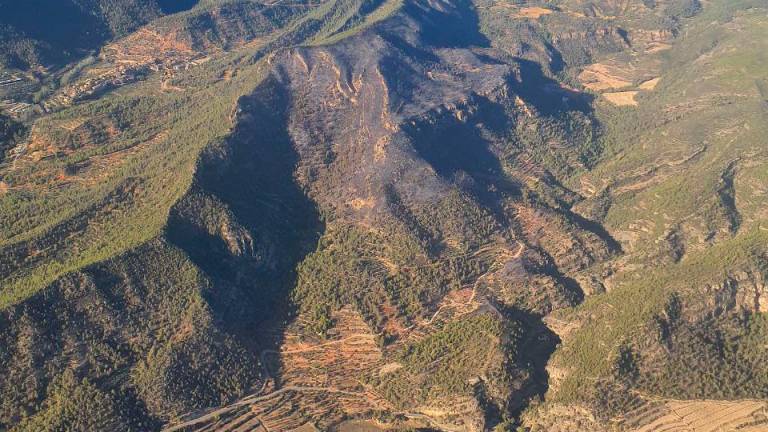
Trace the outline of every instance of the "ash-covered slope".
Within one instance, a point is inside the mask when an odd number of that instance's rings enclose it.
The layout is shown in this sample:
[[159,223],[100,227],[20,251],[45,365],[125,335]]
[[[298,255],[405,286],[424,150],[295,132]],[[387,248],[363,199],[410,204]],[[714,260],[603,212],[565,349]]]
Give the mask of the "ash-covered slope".
[[[226,425],[257,421],[267,425],[336,424],[345,416],[374,417],[385,424],[402,426],[410,421],[446,430],[478,430],[505,423],[550,383],[542,368],[556,340],[536,319],[552,310],[576,304],[584,294],[598,294],[581,307],[544,319],[567,340],[550,369],[558,386],[545,404],[528,410],[523,424],[535,428],[643,428],[676,409],[669,397],[764,398],[759,381],[747,370],[758,371],[766,350],[755,345],[764,333],[762,305],[764,248],[751,171],[745,171],[740,193],[734,187],[736,161],[727,158],[728,151],[747,152],[750,170],[762,164],[753,130],[760,130],[759,42],[737,46],[750,24],[763,25],[753,4],[714,4],[702,14],[698,2],[674,1],[620,6],[617,2],[564,2],[562,9],[520,4],[516,18],[537,21],[512,25],[524,43],[482,36],[500,25],[491,5],[479,22],[472,4],[460,2],[408,2],[394,16],[360,34],[329,46],[293,49],[270,58],[274,73],[258,92],[288,94],[285,125],[296,153],[296,182],[317,206],[325,226],[316,249],[301,262],[292,296],[299,315],[285,328],[282,349],[268,355],[274,390],[216,411]],[[707,75],[707,86],[699,87],[690,78],[704,61],[731,71],[741,53],[752,53],[735,80]],[[757,410],[740,416],[730,424],[760,427],[762,403],[731,401],[722,406]],[[712,103],[721,88],[740,88],[734,97],[749,99],[747,106]],[[242,119],[257,126],[260,110],[244,102]],[[559,72],[577,83],[580,93],[547,77]],[[379,348],[347,341],[365,336],[380,340]],[[212,425],[208,417],[181,425],[191,429]],[[739,231],[743,211],[750,213],[751,228]],[[726,44],[709,56],[706,45],[714,40]],[[724,137],[737,133],[746,136],[741,145]],[[743,129],[729,123],[728,118],[746,119]],[[326,343],[338,344],[341,356],[328,350]],[[488,336],[501,351],[486,350]],[[600,142],[611,146],[609,154],[601,156]],[[747,116],[723,116],[732,108]],[[596,140],[595,117],[603,121]],[[605,164],[587,174],[596,159]],[[609,233],[623,236],[621,248]],[[714,146],[709,154],[697,139]],[[666,230],[643,228],[653,222]],[[675,40],[684,29],[694,33]],[[696,193],[681,199],[687,187]],[[572,30],[557,26],[564,19]]]
[[[573,301],[579,287],[561,274],[610,255],[611,240],[587,229],[588,224],[552,201],[569,198],[549,173],[545,162],[537,162],[531,153],[544,151],[541,144],[559,149],[559,164],[576,170],[588,135],[569,134],[569,129],[593,127],[583,99],[549,80],[527,64],[507,63],[497,59],[476,27],[476,18],[468,3],[417,3],[407,3],[399,14],[376,27],[332,46],[294,49],[272,59],[277,84],[290,90],[291,102],[287,126],[298,155],[297,179],[324,216],[327,236],[335,236],[335,229],[353,229],[395,244],[411,242],[418,251],[415,258],[430,261],[453,257],[461,264],[472,262],[473,253],[493,243],[492,257],[502,249],[519,256],[529,276],[540,280],[539,290],[529,290],[528,295],[542,295],[550,301],[531,301],[541,312]],[[570,244],[562,248],[540,242],[532,226],[538,219],[562,224],[559,233]],[[425,306],[437,300],[448,286],[435,287],[414,298],[402,297],[404,312],[413,299]],[[526,133],[544,127],[551,128],[551,139],[543,144]],[[356,294],[341,293],[341,305],[350,301]],[[544,184],[532,188],[531,177]],[[549,241],[559,234],[554,226]],[[390,270],[407,263],[391,263]],[[315,258],[322,259],[322,247]]]
[[[580,302],[583,286],[599,291],[580,270],[617,252],[617,246],[603,231],[568,209],[575,196],[557,182],[558,174],[580,170],[595,151],[588,99],[551,81],[533,63],[505,61],[480,33],[472,4],[462,1],[332,5],[324,13],[342,17],[347,24],[318,26],[307,19],[292,33],[319,31],[340,42],[287,49],[267,56],[268,77],[238,103],[230,135],[212,141],[201,156],[191,185],[172,207],[161,236],[102,263],[86,267],[7,307],[3,314],[4,356],[12,366],[5,375],[3,423],[17,424],[25,411],[33,416],[19,424],[27,429],[54,424],[72,427],[150,428],[201,408],[219,405],[250,390],[260,392],[256,404],[289,394],[289,401],[277,401],[278,421],[315,422],[332,427],[348,416],[392,415],[427,424],[474,430],[492,426],[519,411],[530,396],[547,388],[542,366],[555,341],[538,320],[543,313]],[[349,357],[324,356],[293,363],[286,355],[316,351],[292,347],[297,337],[314,347],[363,338],[374,344],[348,347]],[[129,195],[142,202],[145,180],[131,179],[89,212],[108,214],[109,203]],[[57,226],[63,232],[93,229],[85,222]],[[21,268],[23,249],[11,249],[14,272]],[[95,404],[72,406],[66,400],[87,395]],[[21,381],[39,371],[27,392]],[[71,369],[73,374],[60,377],[60,368]],[[358,6],[359,18],[346,18]],[[305,362],[310,369],[290,369]]]
[[[582,272],[578,282],[572,275],[619,251],[614,241],[595,225],[567,210],[574,197],[552,174],[582,169],[593,144],[589,132],[593,125],[586,97],[558,85],[529,62],[505,62],[478,31],[477,18],[469,2],[407,2],[392,17],[336,44],[288,49],[269,58],[271,75],[237,107],[237,127],[217,159],[223,161],[212,194],[225,202],[242,228],[207,228],[201,220],[188,232],[211,238],[236,255],[246,246],[255,262],[273,253],[274,231],[283,215],[297,218],[287,226],[322,226],[316,248],[296,267],[296,280],[291,295],[297,311],[282,331],[281,349],[261,354],[271,377],[262,395],[249,396],[236,404],[176,427],[195,429],[223,416],[233,425],[256,419],[241,408],[248,405],[270,429],[311,422],[331,428],[347,416],[377,417],[404,427],[408,421],[449,429],[482,430],[510,418],[524,406],[528,398],[547,389],[543,365],[555,341],[538,319],[552,310],[580,302],[583,282],[591,291],[601,288]],[[215,255],[208,246],[191,255],[201,267],[247,289],[251,281],[227,254]],[[264,175],[271,163],[284,163],[289,159],[295,182],[317,209],[318,220],[312,211],[296,212],[277,171]],[[250,184],[247,194],[226,198],[229,171]],[[360,337],[378,340],[361,360],[363,345],[346,347],[346,340]],[[341,344],[342,357],[322,353],[325,345]],[[555,159],[541,159],[546,145],[558,150]],[[179,234],[179,242],[195,243],[191,234]],[[349,329],[349,320],[358,320],[358,334]],[[274,159],[276,146],[285,150],[281,159]],[[210,178],[203,164],[198,178]],[[310,358],[294,359],[300,353],[314,353]],[[264,218],[277,221],[264,227]],[[263,222],[251,223],[256,213]]]
[[[86,65],[10,132],[8,159],[0,167],[0,362],[0,428],[19,430],[280,430],[380,428],[468,431],[524,427],[540,430],[635,428],[665,424],[683,401],[664,398],[763,398],[763,385],[749,373],[764,368],[764,171],[764,79],[760,77],[765,40],[749,36],[766,25],[760,0],[700,4],[693,0],[516,2],[338,0],[271,4],[240,0],[203,2],[190,12],[157,20],[107,47],[99,58]],[[760,401],[727,401],[721,409],[760,410]],[[749,412],[739,422],[760,425]],[[712,401],[689,401],[708,410]]]

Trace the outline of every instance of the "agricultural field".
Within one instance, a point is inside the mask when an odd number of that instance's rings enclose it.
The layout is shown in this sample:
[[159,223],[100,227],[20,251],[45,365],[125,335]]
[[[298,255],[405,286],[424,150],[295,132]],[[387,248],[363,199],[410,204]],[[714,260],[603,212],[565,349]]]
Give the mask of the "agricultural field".
[[186,432],[439,430],[444,431],[759,431],[768,429],[768,185],[768,75],[768,4],[763,0],[337,0],[251,1],[70,0],[43,10],[36,22],[22,3],[0,18],[0,363],[0,431],[93,430]]

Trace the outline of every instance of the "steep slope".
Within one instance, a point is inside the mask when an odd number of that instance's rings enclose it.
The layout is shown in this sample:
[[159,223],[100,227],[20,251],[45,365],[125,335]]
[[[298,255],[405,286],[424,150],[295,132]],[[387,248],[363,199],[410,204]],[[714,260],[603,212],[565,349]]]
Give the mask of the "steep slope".
[[0,170],[0,361],[0,428],[15,430],[335,430],[428,428],[449,431],[512,430],[645,430],[680,427],[673,414],[699,425],[704,410],[720,413],[710,426],[761,427],[765,400],[765,100],[765,1],[644,1],[340,0],[272,3],[211,0],[153,22],[107,44],[98,55],[57,76],[54,88],[33,100],[23,85],[18,92],[31,108],[3,122],[2,147],[10,148]]
[[[73,107],[35,121],[28,139],[20,141],[3,167],[2,328],[2,359],[9,367],[3,372],[1,425],[26,430],[108,428],[114,430],[153,430],[169,418],[199,408],[221,404],[259,383],[258,350],[270,337],[248,331],[251,325],[272,326],[287,296],[285,287],[302,246],[303,235],[290,242],[297,222],[282,212],[263,219],[252,202],[241,208],[236,201],[250,194],[243,177],[216,153],[234,142],[222,139],[231,132],[236,101],[261,80],[264,43],[248,46],[236,53],[222,52],[204,66],[176,72],[186,91],[164,91],[156,74],[106,93],[94,102],[75,102]],[[295,213],[315,223],[300,194],[293,193],[289,158],[276,147],[267,148],[288,165],[250,165],[239,170],[273,172],[266,185],[275,188],[279,178],[288,179],[280,201],[297,200]],[[235,270],[219,264],[195,266],[201,252],[209,253],[221,243]],[[297,40],[321,35],[316,25],[280,32]],[[231,246],[242,237],[256,238],[257,249]],[[290,226],[261,240],[257,230],[275,230],[274,221]],[[94,399],[94,404],[70,405],[66,400],[83,396]],[[261,25],[258,16],[244,15],[241,27]],[[324,23],[327,9],[313,14],[310,18]],[[196,169],[207,173],[193,180]],[[240,156],[242,145],[230,148]],[[233,190],[231,183],[242,185],[245,189]],[[218,179],[217,170],[229,173]]]
[[11,0],[0,3],[3,13],[0,19],[0,65],[9,67],[24,68],[35,66],[49,66],[76,59],[87,51],[96,49],[108,39],[125,34],[161,15],[162,11],[156,0],[118,0],[16,1]]
[[[609,236],[567,209],[572,196],[549,172],[578,171],[590,146],[592,120],[583,99],[525,64],[502,62],[477,30],[477,19],[469,3],[357,3],[327,3],[281,25],[264,40],[250,43],[251,32],[218,45],[234,54],[205,51],[214,58],[171,81],[185,91],[149,90],[165,78],[149,76],[91,103],[79,104],[39,120],[6,169],[7,230],[3,252],[5,319],[3,333],[10,338],[3,355],[18,366],[8,371],[3,422],[16,423],[24,409],[34,415],[20,426],[33,429],[55,417],[61,392],[121,392],[104,403],[123,415],[104,415],[130,428],[229,400],[267,376],[259,365],[264,350],[292,332],[319,343],[339,332],[338,312],[349,304],[379,342],[382,357],[405,365],[392,375],[364,377],[379,402],[354,414],[407,411],[442,424],[483,428],[522,408],[528,396],[546,388],[539,362],[553,343],[536,316],[578,302],[583,293],[570,274],[611,255],[616,249]],[[456,339],[467,347],[438,363],[443,379],[413,385],[436,365],[428,358]],[[250,60],[283,44],[309,38],[316,47],[284,50],[253,66]],[[47,370],[25,396],[18,393],[25,368]],[[292,286],[297,317],[272,337],[270,329],[282,321]],[[267,79],[233,109],[226,104],[257,83],[264,67],[270,68]],[[56,371],[59,364],[76,365],[74,378],[59,386]],[[42,352],[36,338],[18,338],[21,333],[58,341]],[[452,413],[430,408],[457,401],[466,408]],[[513,354],[537,338],[548,341],[543,348]],[[61,189],[39,188],[30,179],[41,175]],[[246,29],[264,14],[239,14]],[[556,159],[545,158],[543,145],[562,150]],[[270,374],[276,386],[288,371],[280,368]],[[324,410],[319,418],[333,424],[340,419]],[[210,43],[191,44],[191,51],[210,50]],[[468,330],[475,324],[489,329],[488,336]],[[469,361],[486,348],[482,366]],[[30,194],[47,198],[13,203]],[[157,268],[136,260],[149,255]],[[173,297],[149,301],[170,289]],[[187,151],[173,150],[174,143],[186,143]],[[206,16],[203,8],[189,13],[196,17]],[[531,131],[546,130],[546,141]],[[151,116],[167,109],[169,117]]]
[[[273,143],[284,139],[264,127],[288,131],[287,139],[296,154],[295,179],[322,214],[323,230],[316,249],[299,264],[293,297],[298,314],[283,332],[285,342],[271,368],[272,392],[251,395],[230,406],[174,427],[189,429],[263,423],[267,429],[297,427],[307,423],[330,428],[346,416],[369,417],[376,412],[388,413],[390,422],[411,421],[453,430],[482,430],[510,417],[523,406],[530,395],[543,391],[547,382],[538,367],[554,342],[535,317],[578,302],[583,294],[577,282],[568,276],[615,253],[614,241],[557,201],[570,199],[548,170],[547,163],[562,171],[581,169],[582,152],[591,147],[590,135],[568,133],[592,125],[580,97],[523,64],[501,62],[478,31],[471,5],[463,2],[407,3],[389,19],[332,45],[287,50],[271,58],[272,73],[252,96],[239,102],[238,128],[247,132],[249,146],[261,147],[261,136],[274,136]],[[380,344],[366,360],[354,363],[356,349],[351,345],[348,358],[323,357],[322,345],[343,344],[350,337],[375,337]],[[348,313],[367,324],[367,330],[354,336],[344,332]],[[543,143],[562,150],[557,160],[537,160]],[[548,140],[542,143],[527,130],[547,128]],[[269,113],[285,108],[285,119],[275,127]],[[541,87],[522,91],[528,80]],[[274,101],[278,94],[285,94],[285,106]],[[350,404],[349,395],[366,404]],[[312,351],[299,361],[294,354]],[[540,224],[550,224],[544,236]]]
[[[765,26],[765,2],[717,2],[705,5],[694,18],[688,19],[651,77],[628,78],[625,91],[652,77],[654,84],[633,93],[634,102],[629,108],[615,109],[608,98],[597,108],[611,149],[593,171],[579,179],[581,193],[587,198],[576,210],[601,221],[627,254],[606,267],[608,293],[590,299],[574,311],[557,315],[552,323],[563,329],[563,345],[556,354],[550,370],[559,377],[549,403],[532,417],[551,417],[540,426],[547,431],[559,424],[569,430],[557,412],[580,418],[596,431],[614,422],[629,428],[639,427],[682,399],[693,399],[691,409],[701,405],[697,399],[732,399],[734,411],[740,399],[765,399],[764,364],[767,352],[759,341],[765,339],[764,314],[766,241],[761,181],[764,164],[765,109],[761,83],[764,77],[766,39],[754,36]],[[745,415],[739,424],[765,427],[757,406],[755,416]],[[601,62],[621,66],[622,58],[613,56]],[[647,61],[637,56],[632,62],[633,66]],[[587,407],[594,417],[582,413]]]

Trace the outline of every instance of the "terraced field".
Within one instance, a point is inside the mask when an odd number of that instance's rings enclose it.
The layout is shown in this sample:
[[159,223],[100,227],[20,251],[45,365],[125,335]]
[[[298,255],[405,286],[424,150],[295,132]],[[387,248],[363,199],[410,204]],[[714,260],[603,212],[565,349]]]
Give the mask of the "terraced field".
[[[173,15],[136,16],[135,25],[99,37],[98,51],[72,53],[74,63],[54,69],[0,70],[0,105],[12,115],[0,120],[0,325],[0,389],[0,431],[68,430],[147,430],[224,432],[432,430],[464,432],[659,432],[768,431],[768,248],[768,157],[764,140],[768,133],[768,2],[764,0],[205,0]],[[78,4],[157,4],[152,0],[70,0]]]
[[[387,362],[385,355],[390,355],[435,333],[444,325],[472,313],[499,313],[470,287],[450,293],[432,316],[404,330],[401,339],[382,350],[370,328],[352,308],[343,308],[331,315],[335,324],[324,339],[308,337],[301,315],[284,333],[280,351],[262,351],[262,365],[268,379],[259,391],[225,407],[208,412],[190,413],[187,420],[170,425],[164,432],[187,431],[209,432],[282,431],[298,431],[325,430],[332,426],[343,425],[345,419],[358,417],[365,419],[376,413],[398,411],[377,389],[366,383],[372,377],[382,377],[404,367],[396,362]],[[451,431],[451,424],[441,424],[441,418],[474,409],[472,400],[446,400],[434,401],[411,412],[400,412],[388,421],[380,420],[377,424],[383,427],[426,427],[439,425]],[[353,427],[354,422],[346,422],[345,428]]]
[[[388,403],[361,383],[358,378],[368,374],[377,373],[382,366],[383,356],[373,334],[357,312],[347,308],[334,313],[333,318],[336,324],[324,340],[313,340],[290,329],[285,332],[285,340],[279,351],[263,351],[262,356],[263,366],[269,379],[259,393],[244,398],[225,408],[168,429],[172,430],[228,431],[257,426],[267,431],[292,431],[322,419],[318,426],[340,423],[345,417],[392,409]],[[295,325],[300,328],[300,318]]]
[[768,402],[764,401],[668,401],[648,404],[626,414],[626,419],[622,425],[632,432],[725,432],[730,431],[759,432],[768,430]]

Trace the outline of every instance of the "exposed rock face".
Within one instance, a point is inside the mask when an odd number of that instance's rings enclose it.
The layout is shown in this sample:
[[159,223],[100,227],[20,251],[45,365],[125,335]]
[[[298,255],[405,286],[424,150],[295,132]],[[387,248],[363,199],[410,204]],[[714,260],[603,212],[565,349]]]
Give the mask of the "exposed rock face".
[[[383,378],[376,373],[365,377],[374,396],[368,409],[409,415],[428,425],[469,431],[484,430],[518,411],[546,385],[542,361],[553,348],[555,339],[536,317],[579,302],[584,293],[572,275],[618,251],[613,239],[567,208],[578,197],[558,183],[556,170],[579,169],[587,136],[569,135],[570,128],[589,129],[594,126],[585,96],[560,85],[529,61],[511,59],[482,36],[472,3],[458,0],[406,2],[393,16],[335,44],[285,49],[269,57],[270,74],[252,93],[239,99],[231,135],[209,146],[200,159],[191,188],[171,209],[163,235],[152,247],[179,256],[176,268],[146,267],[146,282],[135,281],[133,274],[152,253],[139,249],[61,280],[4,315],[8,335],[41,331],[40,317],[50,316],[67,323],[44,332],[47,337],[73,340],[33,355],[47,368],[77,360],[69,354],[83,340],[76,328],[94,317],[83,311],[83,301],[111,306],[109,319],[81,352],[78,371],[106,383],[100,389],[126,389],[131,398],[118,400],[134,417],[162,421],[196,409],[221,404],[265,379],[264,390],[281,383],[258,366],[272,338],[254,334],[280,325],[290,288],[299,314],[280,337],[295,334],[323,346],[323,339],[343,333],[339,310],[358,315],[385,347],[366,375],[386,360],[405,358],[415,349],[449,349],[445,338],[459,338],[467,349],[423,365],[417,356]],[[240,3],[212,10],[205,34],[179,34],[177,28],[148,27],[108,47],[104,58],[132,69],[194,60],[202,51],[236,47],[258,36],[248,29],[270,32],[262,21],[275,10]],[[123,132],[104,121],[67,122],[71,144],[54,143],[46,134],[34,134],[32,149],[42,154],[75,151],[99,138],[107,142]],[[361,391],[344,380],[329,387],[333,409],[323,408],[327,426],[339,421],[338,413],[368,415],[358,405],[346,403],[342,395]],[[29,400],[13,399],[4,410],[3,423],[18,421],[10,413],[41,399],[55,373],[42,373]],[[145,328],[132,337],[128,331],[170,308],[175,308],[156,334]],[[300,379],[284,376],[298,406],[314,406]],[[9,345],[2,355],[18,360],[36,349],[28,343]],[[176,304],[177,297],[142,301],[142,295],[161,295],[167,285],[190,300]],[[461,333],[477,319],[497,329],[487,335]],[[114,364],[99,366],[96,344],[112,347]],[[545,147],[559,151],[557,167],[537,156]],[[454,384],[431,379],[420,367],[429,366]],[[233,28],[227,17],[234,12],[251,26]],[[11,318],[31,308],[40,312],[18,323]],[[355,369],[342,358],[333,367],[343,371]],[[546,126],[549,138],[540,140],[537,131]],[[169,279],[154,278],[167,271]]]
[[[319,247],[299,268],[299,280],[294,296],[300,308],[295,330],[309,338],[334,331],[333,314],[323,315],[343,305],[353,304],[374,330],[390,341],[389,356],[423,337],[439,337],[434,318],[452,322],[442,304],[450,285],[462,284],[471,295],[469,313],[482,313],[493,302],[506,309],[541,315],[578,302],[583,294],[577,282],[568,275],[607,258],[618,250],[610,237],[564,207],[545,205],[546,194],[565,194],[545,165],[528,156],[539,145],[557,146],[568,160],[578,160],[578,142],[562,134],[545,143],[530,142],[525,130],[538,128],[542,117],[556,125],[567,117],[590,128],[589,114],[580,94],[561,87],[527,64],[504,61],[502,53],[491,48],[474,25],[471,5],[460,0],[406,3],[396,16],[331,46],[289,49],[270,58],[271,75],[253,94],[240,100],[236,137],[253,159],[262,160],[262,153],[275,139],[295,152],[295,180],[317,207],[325,225]],[[487,405],[505,416],[520,409],[541,385],[539,371],[528,368],[523,357],[507,358],[501,353],[490,356],[469,394],[462,389],[439,393],[428,379],[422,383],[426,396],[393,396],[392,385],[407,385],[406,394],[421,392],[406,380],[409,365],[396,374],[399,378],[374,379],[374,389],[390,396],[394,407],[418,412],[440,427],[461,430],[485,430],[500,418],[485,419]],[[442,275],[439,283],[422,287],[418,278],[429,267],[449,269],[451,265],[468,266],[459,277]],[[508,336],[515,346],[527,339],[545,341],[550,337],[534,327],[526,337]],[[546,185],[539,198],[522,196],[532,180]],[[518,323],[515,312],[496,313],[504,323]],[[399,254],[403,244],[413,244],[414,254],[406,260]],[[298,395],[293,403],[313,406],[306,396]],[[322,291],[327,271],[331,280],[328,291]],[[464,407],[445,411],[447,404]]]
[[768,311],[768,293],[766,285],[765,273],[757,269],[743,270],[735,272],[719,284],[708,285],[702,290],[704,295],[710,299],[705,305],[706,310],[715,315],[727,314],[743,312],[750,313],[762,313]]
[[[765,95],[758,40],[732,38],[717,20],[701,21],[700,32],[715,32],[687,47],[674,40],[700,5],[696,0],[513,2],[489,0],[336,0],[263,3],[237,0],[205,2],[187,13],[155,21],[104,48],[34,109],[40,117],[0,169],[0,209],[20,218],[1,217],[0,274],[0,364],[0,428],[84,430],[198,430],[334,428],[370,422],[383,427],[478,431],[522,425],[547,430],[634,428],[666,417],[681,402],[654,399],[768,397],[763,381],[766,359],[765,193],[762,166]],[[726,28],[761,28],[760,8],[730,10],[721,3]],[[706,69],[736,63],[727,57],[758,59],[739,70],[759,78],[732,83]],[[657,419],[640,418],[639,412],[660,414]]]

